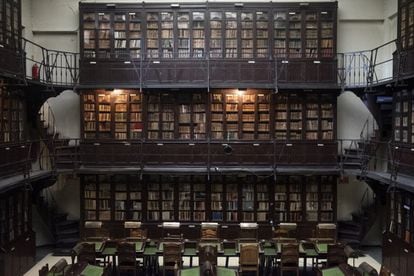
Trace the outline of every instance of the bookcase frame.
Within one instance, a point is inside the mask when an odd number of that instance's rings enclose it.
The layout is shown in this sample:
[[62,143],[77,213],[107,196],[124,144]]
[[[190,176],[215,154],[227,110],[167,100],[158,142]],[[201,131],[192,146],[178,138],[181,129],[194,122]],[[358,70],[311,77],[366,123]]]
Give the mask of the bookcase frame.
[[[96,90],[81,91],[81,102],[83,115],[82,124],[82,139],[140,140],[145,138],[149,141],[205,141],[209,138],[214,141],[244,140],[249,141],[267,141],[275,139],[277,141],[328,141],[336,139],[336,95],[331,92],[302,94],[298,92],[272,94],[270,90],[252,89],[243,90],[225,89],[216,89],[209,93],[197,90],[191,91],[152,91],[140,94],[137,90],[116,90],[112,91]],[[117,106],[126,105],[125,111],[117,111]],[[98,121],[102,116],[109,116],[109,121]],[[126,97],[126,101],[116,103],[120,96]],[[107,102],[99,103],[99,98],[107,98]],[[118,114],[122,116],[123,120],[118,122],[116,118]],[[101,124],[105,124],[105,131],[100,131]],[[89,128],[89,123],[96,128]],[[135,104],[137,110],[131,109]],[[137,100],[131,101],[134,96]]]
[[[152,223],[157,223],[161,221],[170,221],[193,222],[212,221],[222,223],[234,223],[252,221],[263,223],[295,222],[299,223],[336,222],[336,194],[337,176],[282,176],[275,181],[267,177],[228,175],[213,175],[209,181],[206,175],[171,176],[165,175],[144,175],[141,181],[137,175],[82,175],[81,180],[82,220],[100,220],[106,223],[122,223],[127,220],[134,220]],[[307,189],[310,183],[315,183],[317,187],[316,192],[317,196],[316,201],[318,205],[316,219],[309,220],[306,215]],[[86,202],[90,197],[85,191],[89,183],[96,183],[96,209],[86,208]],[[136,185],[141,193],[141,210],[132,210],[131,185]],[[124,210],[117,209],[117,193],[120,184],[125,185],[122,193],[129,194],[125,199]],[[99,200],[107,200],[110,213],[103,221],[99,216],[101,210]],[[286,184],[283,201],[275,197],[276,185]],[[111,185],[104,199],[100,198],[99,187],[103,182]],[[286,213],[281,220],[277,213],[276,202],[283,203],[286,208]],[[323,207],[323,202],[329,202],[331,207],[329,210]],[[122,211],[126,213],[121,219],[115,214]],[[323,191],[322,185],[330,185],[329,191]],[[91,211],[96,212],[95,218],[86,214]],[[132,212],[142,212],[137,216],[133,217]],[[190,194],[183,197],[184,190]],[[293,203],[299,208],[292,209]],[[264,190],[267,196],[260,195]],[[299,188],[293,190],[294,185]],[[196,189],[202,185],[203,189]],[[328,200],[324,193],[329,195]],[[216,185],[221,187],[218,191]],[[184,189],[184,184],[189,187]],[[188,208],[183,208],[184,204]]]

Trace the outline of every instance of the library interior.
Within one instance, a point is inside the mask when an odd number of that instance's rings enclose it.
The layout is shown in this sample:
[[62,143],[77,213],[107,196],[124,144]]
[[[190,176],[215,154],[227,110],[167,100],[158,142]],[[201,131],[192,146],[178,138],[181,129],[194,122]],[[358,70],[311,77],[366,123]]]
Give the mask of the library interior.
[[297,275],[323,276],[352,275],[411,276],[414,269],[414,0],[241,0],[236,2],[227,0],[150,0],[0,0],[0,276],[47,276],[172,275],[176,276]]

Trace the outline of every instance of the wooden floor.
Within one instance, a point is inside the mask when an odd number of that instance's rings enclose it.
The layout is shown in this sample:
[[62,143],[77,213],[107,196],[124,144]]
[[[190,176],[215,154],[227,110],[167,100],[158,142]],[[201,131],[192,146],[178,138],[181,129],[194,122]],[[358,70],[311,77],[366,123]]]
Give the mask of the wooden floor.
[[[38,276],[38,271],[44,264],[48,263],[50,267],[60,259],[65,258],[69,264],[71,262],[70,257],[54,256],[50,253],[36,264],[33,268],[26,273],[25,276]],[[365,253],[365,257],[361,257],[355,260],[355,266],[358,266],[360,263],[365,262],[369,263],[372,266],[379,271],[381,264],[375,259],[378,259],[378,251],[381,249],[376,248],[375,250],[371,249],[367,249],[364,253]],[[232,257],[229,262],[229,266],[236,268],[238,267],[238,257]],[[225,258],[219,257],[218,260],[218,266],[225,266]],[[184,265],[185,267],[189,265],[189,258],[184,256]],[[193,262],[193,266],[198,264],[198,258],[194,258]],[[159,257],[159,264],[162,265],[162,257]],[[308,264],[307,266],[310,272],[309,268],[311,265],[310,260],[308,260]],[[350,259],[348,264],[352,265],[352,259]],[[303,267],[303,262],[301,259],[301,264]],[[309,276],[314,274],[309,272]],[[305,274],[301,273],[302,276]]]

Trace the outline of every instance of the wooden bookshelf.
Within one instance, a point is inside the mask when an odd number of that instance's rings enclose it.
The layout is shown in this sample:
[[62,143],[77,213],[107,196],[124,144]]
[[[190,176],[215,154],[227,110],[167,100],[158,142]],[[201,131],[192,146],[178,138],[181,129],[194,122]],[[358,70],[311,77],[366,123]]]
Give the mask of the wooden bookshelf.
[[398,33],[398,37],[401,44],[402,49],[412,49],[414,46],[414,1],[410,0],[400,0],[398,9],[399,9],[398,16],[399,14],[399,18],[398,27],[399,25]]
[[[284,68],[278,76],[279,83],[330,83],[333,89],[337,89],[336,67],[336,39],[337,3],[310,3],[306,6],[297,3],[243,2],[243,8],[235,7],[233,3],[209,3],[208,7],[186,3],[181,3],[178,9],[159,3],[116,4],[116,9],[111,9],[103,4],[93,3],[80,3],[81,65],[89,70],[82,70],[81,83],[97,84],[103,81],[115,84],[136,84],[140,81],[144,86],[155,84],[168,87],[170,83],[185,83],[194,88],[206,85],[206,82],[221,84],[215,87],[229,87],[242,83],[248,84],[257,83],[261,88],[274,86],[274,74],[263,75],[256,73],[277,63],[278,70]],[[208,56],[212,72],[208,79],[203,69]],[[174,74],[160,73],[159,68],[174,68]],[[125,62],[128,57],[139,60]],[[97,62],[106,65],[101,67],[96,66]],[[228,67],[226,75],[220,72]],[[95,74],[87,74],[91,71],[100,72]],[[144,72],[137,70],[143,66]],[[236,71],[229,68],[241,68]]]
[[83,58],[88,59],[108,59],[113,58],[121,60],[137,59],[141,57],[142,38],[141,25],[141,12],[131,12],[95,11],[87,10],[82,13],[81,18],[82,26],[81,39],[82,43],[81,52]]
[[394,141],[397,143],[405,144],[409,145],[414,143],[414,127],[413,129],[414,121],[414,107],[413,103],[414,99],[414,92],[404,89],[404,90],[396,92],[393,101],[394,110],[393,114],[394,123],[393,121],[394,137]]
[[309,177],[305,187],[306,191],[305,198],[306,218],[305,216],[306,221],[318,221],[319,201],[319,190],[318,177]]
[[119,140],[134,139],[138,139],[142,137],[143,126],[142,115],[142,104],[141,99],[142,95],[137,91],[133,90],[115,90],[111,91],[98,90],[94,91],[83,91],[81,97],[81,101],[83,112],[83,139],[115,139]]
[[0,82],[0,142],[6,143],[13,142],[20,142],[24,141],[25,137],[24,116],[25,116],[24,107],[24,102],[18,95],[14,95],[8,91],[6,87]]
[[228,222],[237,222],[239,219],[238,211],[239,209],[239,193],[237,179],[236,177],[228,176],[226,176],[225,183],[225,190],[224,194],[225,202],[225,220]]
[[210,36],[209,34],[210,39],[210,43],[209,47],[210,51],[210,58],[222,58],[223,56],[223,37],[224,31],[223,13],[220,11],[211,11],[209,12]]
[[[173,58],[174,50],[174,34],[175,36],[174,30],[174,26],[175,14],[172,12],[161,12],[160,15],[161,23],[160,21],[161,30],[160,28],[161,34],[161,52],[162,58]],[[179,37],[181,32],[182,35],[182,29],[179,29]],[[186,16],[181,16],[181,19],[185,17]],[[181,38],[180,36],[179,43],[181,42]],[[186,33],[187,37],[188,37],[188,32]],[[179,27],[182,27],[181,23]]]
[[84,211],[83,214],[83,219],[86,221],[93,220],[106,221],[116,221],[135,220],[140,221],[142,218],[143,207],[142,202],[142,186],[137,176],[131,175],[116,175],[111,177],[104,175],[85,175],[81,178],[82,186],[82,194],[81,199],[83,200],[82,207]]
[[17,49],[21,48],[20,42],[21,32],[22,27],[21,24],[21,0],[3,0],[0,6],[0,43],[7,48]]
[[252,176],[241,177],[234,175],[213,176],[209,181],[205,175],[192,175],[171,177],[167,176],[152,175],[144,176],[141,181],[137,175],[115,175],[110,177],[103,175],[85,175],[81,177],[82,185],[82,220],[98,220],[106,222],[121,223],[126,220],[136,220],[147,222],[174,221],[191,222],[214,221],[226,223],[237,223],[241,221],[256,221],[260,223],[267,223],[272,220],[276,223],[281,222],[336,222],[336,184],[337,178],[333,176],[280,176],[275,182],[267,178]]
[[22,275],[33,266],[35,255],[35,236],[32,230],[31,197],[29,191],[24,188],[15,188],[0,194],[0,246],[2,249],[0,253],[0,258],[3,264],[0,268],[0,274],[6,276]]
[[[241,220],[244,222],[249,222],[256,221],[255,218],[255,214],[257,210],[255,203],[257,201],[256,197],[257,195],[255,191],[255,179],[252,177],[246,177],[241,189],[242,189],[242,195],[241,199],[242,203],[242,215]],[[268,212],[268,207],[267,210]]]
[[257,218],[257,222],[263,222],[261,223],[268,222],[270,219],[270,213],[274,212],[270,209],[270,188],[268,179],[264,179],[266,180],[258,180],[256,186],[256,193],[257,210],[256,214]]
[[270,129],[269,125],[270,117],[270,93],[266,91],[242,91],[222,90],[224,91],[212,93],[211,108],[211,138],[219,140],[233,140],[237,139],[250,140],[266,140],[270,138]]
[[224,188],[224,184],[216,177],[214,177],[212,182],[211,185],[211,204],[210,208],[211,212],[211,220],[214,221],[219,221],[219,222],[224,220],[223,212],[224,208],[223,209],[224,199],[223,194]]
[[335,100],[334,96],[327,94],[310,94],[306,96],[292,93],[289,95],[285,94],[277,95],[275,101],[275,140],[286,140],[290,141],[295,140],[331,140],[335,139],[336,120],[335,116],[336,110]]
[[[122,140],[147,138],[149,140],[206,140],[209,135],[212,140],[236,140],[240,139],[249,141],[258,140],[264,141],[274,139],[284,141],[311,140],[333,140],[336,136],[336,108],[335,95],[316,93],[307,95],[296,93],[280,93],[273,96],[270,91],[249,89],[240,91],[228,89],[215,90],[209,95],[204,92],[154,92],[142,94],[135,90],[120,90],[116,89],[112,91],[99,90],[91,91],[82,91],[83,124],[82,137],[86,139],[111,139]],[[407,116],[407,137],[411,135],[411,98],[409,98]]]
[[205,57],[206,45],[206,29],[205,31],[206,24],[205,19],[206,13],[201,11],[193,11],[195,12],[191,12],[192,20],[192,32],[191,41],[192,57],[195,58],[201,58]]
[[260,58],[265,58],[269,56],[270,49],[269,48],[269,12],[267,11],[257,11],[255,12],[256,34],[255,57]]
[[253,40],[254,30],[254,13],[252,12],[241,12],[241,21],[240,19],[241,25],[241,58],[253,58],[254,56],[254,44]]

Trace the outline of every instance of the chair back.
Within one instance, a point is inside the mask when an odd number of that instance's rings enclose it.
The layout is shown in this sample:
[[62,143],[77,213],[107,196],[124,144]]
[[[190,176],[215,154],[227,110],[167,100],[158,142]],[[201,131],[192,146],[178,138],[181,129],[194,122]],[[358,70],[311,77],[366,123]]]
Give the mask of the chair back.
[[251,266],[258,265],[259,257],[259,248],[258,244],[247,244],[245,245],[241,244],[240,252],[240,256],[239,263],[240,261],[240,266]]
[[163,251],[163,255],[164,267],[173,267],[177,264],[179,270],[182,266],[182,248],[181,243],[169,242],[165,242],[164,244]]
[[364,276],[378,276],[378,273],[375,268],[374,268],[369,264],[367,262],[363,262],[358,266],[357,270]]
[[49,272],[49,269],[48,264],[45,264],[39,271],[39,276],[47,276]]
[[95,244],[91,243],[83,243],[80,250],[78,257],[78,262],[85,262],[91,264],[95,264],[96,261]]
[[203,276],[214,276],[216,275],[215,266],[211,263],[208,261],[207,261],[200,265],[200,275]]
[[118,264],[120,264],[121,265],[125,263],[135,263],[136,261],[136,254],[135,245],[134,243],[122,242],[120,244],[119,242],[117,246]]
[[391,276],[391,272],[388,268],[383,265],[381,267],[379,276]]
[[66,260],[67,259],[61,258],[56,264],[52,266],[50,271],[53,271],[54,274],[58,274],[63,273],[63,272],[65,268],[68,264]]
[[281,249],[281,264],[282,266],[297,267],[299,266],[299,245],[297,244],[282,244]]
[[199,249],[199,263],[202,267],[205,262],[209,262],[213,267],[214,269],[217,265],[217,247],[209,245],[204,245],[206,246],[200,246]]
[[328,244],[327,257],[327,266],[330,267],[338,266],[341,264],[347,263],[347,257],[344,250],[344,246],[343,246],[339,244]]

